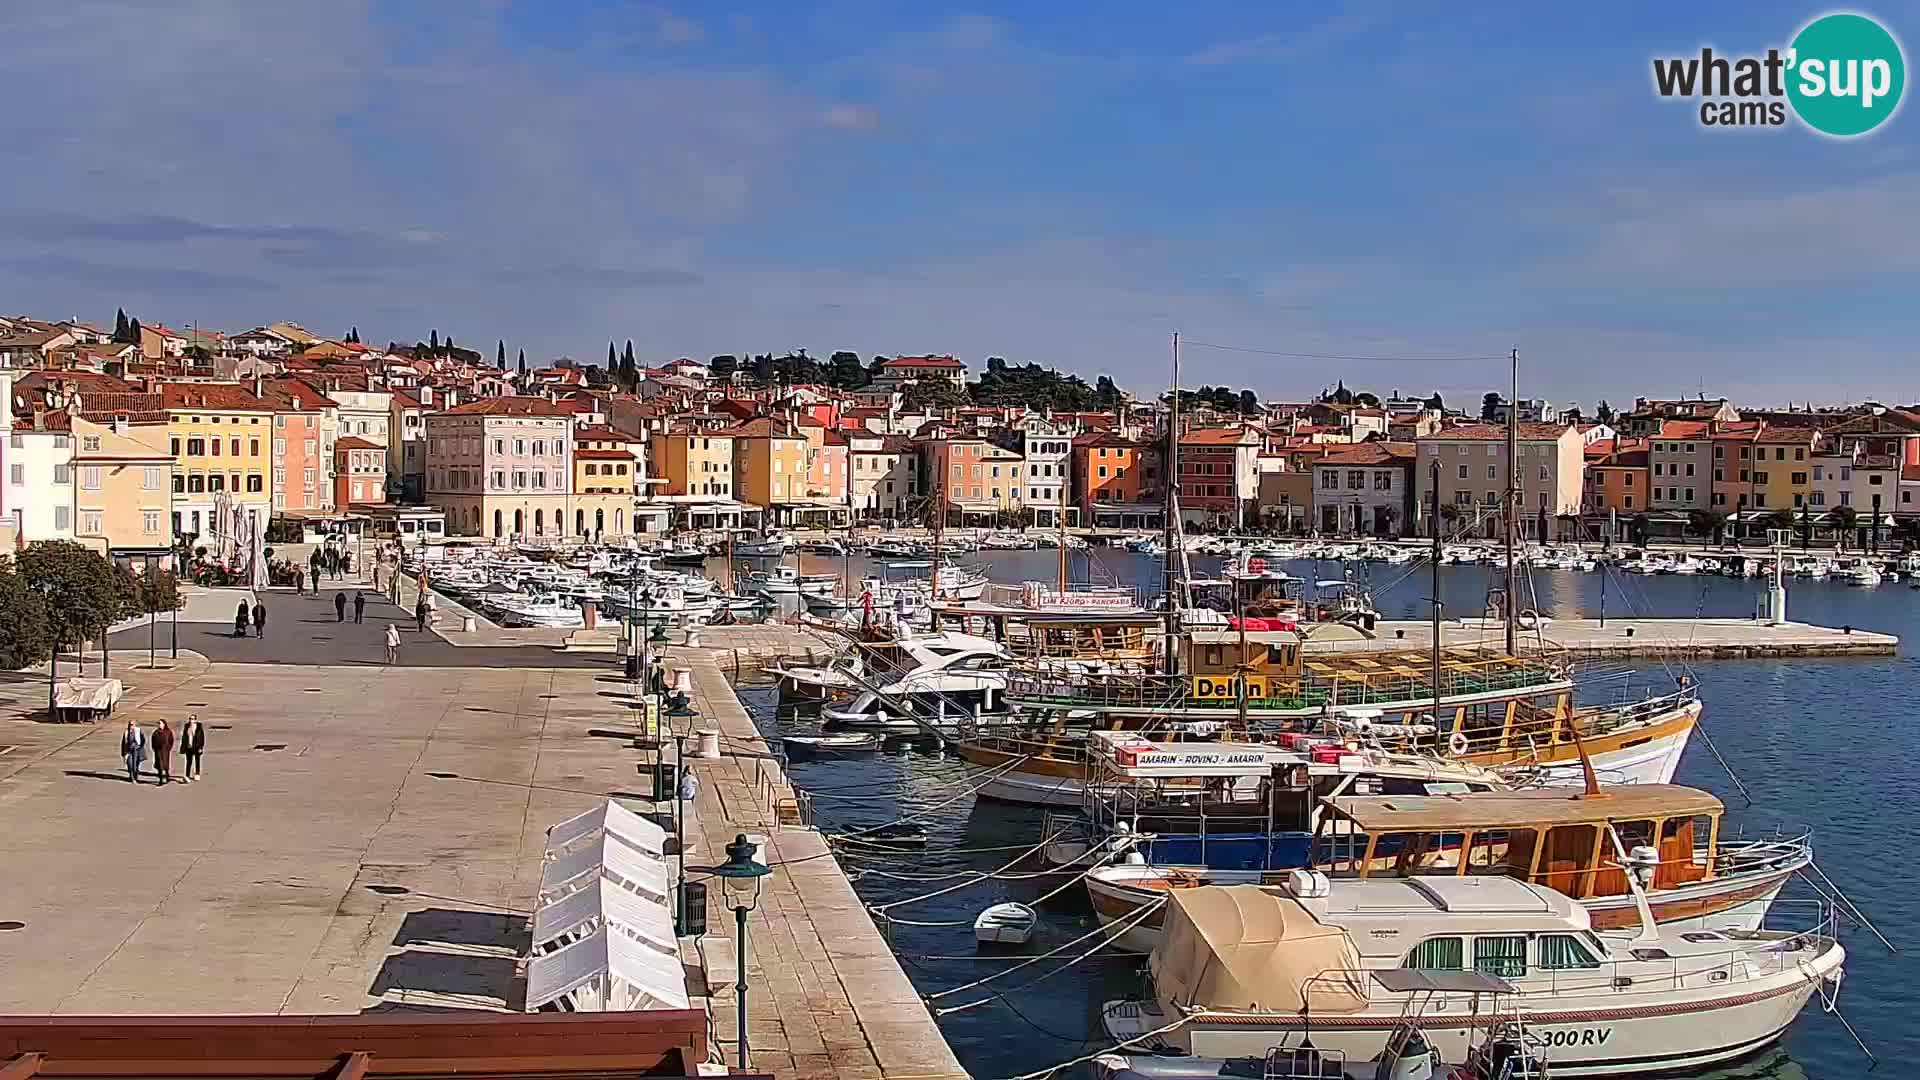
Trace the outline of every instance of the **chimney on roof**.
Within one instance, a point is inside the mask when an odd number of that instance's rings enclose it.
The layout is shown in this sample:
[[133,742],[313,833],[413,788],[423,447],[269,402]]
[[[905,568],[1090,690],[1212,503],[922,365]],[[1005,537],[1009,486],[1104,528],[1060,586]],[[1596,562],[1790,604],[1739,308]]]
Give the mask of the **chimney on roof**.
[[33,430],[42,432],[45,428],[46,410],[43,408],[34,408],[32,416],[32,422]]
[[253,393],[255,397],[260,397],[263,391],[262,377],[257,368],[254,373],[254,382]]
[[123,435],[128,434],[129,422],[129,416],[125,411],[115,413],[112,422],[112,429],[115,433]]

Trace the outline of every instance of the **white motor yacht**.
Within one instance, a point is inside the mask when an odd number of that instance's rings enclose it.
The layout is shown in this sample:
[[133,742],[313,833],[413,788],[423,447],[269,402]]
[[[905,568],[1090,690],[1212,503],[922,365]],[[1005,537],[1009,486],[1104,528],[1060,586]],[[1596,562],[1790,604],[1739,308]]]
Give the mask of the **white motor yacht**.
[[[1336,882],[1302,869],[1283,888],[1213,887],[1177,892],[1166,901],[1166,937],[1149,960],[1152,995],[1148,1000],[1110,1002],[1103,1011],[1108,1036],[1143,1049],[1208,1058],[1264,1057],[1272,1050],[1312,1046],[1360,1061],[1377,1055],[1408,1005],[1408,994],[1384,987],[1367,973],[1386,969],[1476,971],[1507,980],[1519,991],[1517,1007],[1547,1056],[1554,1077],[1621,1075],[1693,1069],[1744,1056],[1777,1040],[1815,993],[1837,994],[1845,953],[1825,919],[1808,930],[1592,932],[1586,907],[1550,888],[1507,878],[1447,876]],[[1446,1061],[1467,1053],[1465,1032],[1484,1006],[1472,995],[1443,995],[1444,1005],[1423,1030]]]
[[905,637],[894,642],[900,654],[889,672],[866,671],[857,680],[864,689],[846,706],[822,708],[822,719],[835,726],[855,729],[906,731],[956,725],[963,717],[1005,710],[1008,652],[999,644],[989,639],[965,634],[947,632]]

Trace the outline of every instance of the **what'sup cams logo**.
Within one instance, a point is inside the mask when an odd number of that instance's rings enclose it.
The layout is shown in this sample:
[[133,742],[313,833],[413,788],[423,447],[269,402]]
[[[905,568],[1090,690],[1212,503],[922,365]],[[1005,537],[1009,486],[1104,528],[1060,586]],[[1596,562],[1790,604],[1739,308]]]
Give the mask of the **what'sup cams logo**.
[[1905,83],[1904,55],[1896,38],[1875,19],[1852,13],[1832,13],[1815,18],[1800,30],[1786,49],[1769,48],[1764,56],[1722,56],[1705,47],[1695,56],[1653,59],[1654,87],[1661,98],[1698,99],[1698,123],[1708,128],[1758,128],[1786,126],[1791,116],[1823,136],[1846,138],[1867,134],[1884,124],[1898,109]]

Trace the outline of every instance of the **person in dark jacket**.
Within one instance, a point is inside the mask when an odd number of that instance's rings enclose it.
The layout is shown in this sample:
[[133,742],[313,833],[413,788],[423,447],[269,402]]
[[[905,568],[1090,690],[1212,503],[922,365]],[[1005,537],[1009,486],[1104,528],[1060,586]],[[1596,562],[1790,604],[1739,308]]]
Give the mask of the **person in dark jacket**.
[[366,598],[363,591],[356,591],[353,602],[355,620],[356,624],[364,622],[364,612],[366,605]]
[[191,714],[180,730],[179,745],[184,760],[183,775],[184,782],[193,783],[201,773],[201,758],[205,745],[205,728],[196,714]]
[[347,599],[344,592],[337,592],[333,602],[336,609],[337,622],[344,622]]
[[267,623],[268,614],[263,602],[256,600],[252,610],[252,619],[256,638],[264,638],[264,629]]
[[135,720],[130,718],[124,731],[121,746],[121,753],[126,766],[130,782],[139,784],[140,767],[146,755],[148,744],[148,737]]
[[165,719],[161,719],[150,740],[154,758],[154,765],[160,784],[164,785],[170,781],[172,752],[176,744],[176,735]]
[[238,605],[235,616],[235,637],[242,638],[246,637],[250,613],[250,608],[246,601],[242,600]]
[[415,611],[417,630],[424,633],[427,621],[428,607],[426,596],[424,590],[416,603]]

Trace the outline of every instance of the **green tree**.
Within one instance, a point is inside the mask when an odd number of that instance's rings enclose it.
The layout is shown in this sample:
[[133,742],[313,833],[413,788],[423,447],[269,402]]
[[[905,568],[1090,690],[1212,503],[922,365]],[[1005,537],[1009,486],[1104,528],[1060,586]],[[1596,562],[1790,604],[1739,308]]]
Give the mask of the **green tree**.
[[1250,389],[1243,389],[1238,396],[1238,409],[1242,414],[1251,415],[1258,415],[1261,411],[1260,403],[1254,391]]
[[115,582],[111,563],[99,554],[71,541],[37,541],[18,554],[15,565],[23,582],[45,599],[49,644],[55,651],[49,673],[49,710],[52,706],[53,684],[57,681],[58,649],[68,645],[80,645],[92,639],[121,615],[121,596]]
[[11,670],[27,667],[46,659],[51,648],[45,597],[25,581],[10,565],[0,565],[0,668]]
[[351,343],[358,344],[362,342],[356,326],[351,326],[347,340]]
[[967,405],[969,401],[968,392],[945,379],[921,379],[905,389],[903,407],[910,411],[917,411],[929,406],[949,407]]
[[1707,510],[1694,510],[1689,513],[1688,520],[1689,531],[1704,538],[1710,538],[1713,544],[1718,545],[1723,543],[1728,520],[1727,515],[1719,511]]
[[130,618],[145,614],[175,611],[184,606],[184,594],[180,591],[178,579],[172,572],[158,569],[148,573],[135,573],[126,567],[115,566],[114,571],[116,591],[120,602],[119,618]]
[[503,370],[506,368],[507,360],[503,339],[498,339],[496,355],[496,366]]
[[1425,404],[1427,408],[1437,411],[1444,411],[1444,402],[1441,394],[1436,391],[1430,397],[1426,399]]
[[616,374],[618,370],[618,363],[616,347],[614,342],[610,340],[608,345],[607,354],[607,362],[606,366],[607,370],[610,374]]
[[1378,408],[1381,403],[1377,395],[1369,391],[1365,391],[1354,395],[1354,405],[1370,408]]
[[722,382],[730,381],[738,368],[738,361],[736,356],[729,354],[718,354],[710,358],[709,365],[709,371],[712,378],[717,381]]
[[523,351],[518,364],[518,373],[524,382],[528,372]]
[[128,342],[137,345],[140,341],[142,334],[142,327],[138,318],[132,318],[129,325]]
[[627,392],[636,394],[640,378],[632,340],[628,338],[620,360],[618,377],[616,381]]
[[1097,377],[1095,385],[1095,402],[1098,407],[1104,410],[1111,410],[1117,408],[1121,400],[1121,392],[1110,376],[1103,374]]
[[1598,423],[1605,425],[1611,425],[1615,418],[1615,411],[1606,399],[1601,399],[1596,406],[1595,418]]
[[[520,348],[518,351],[519,364],[524,368],[525,358],[524,348]],[[502,369],[504,371],[504,364]]]
[[130,324],[127,316],[123,308],[118,308],[116,315],[115,326],[111,340],[116,343],[127,343],[129,339]]
[[840,389],[857,389],[868,384],[867,372],[857,353],[843,350],[834,352],[829,359],[825,375],[827,385]]
[[1503,402],[1501,396],[1496,392],[1488,392],[1483,398],[1480,416],[1483,421],[1492,422],[1500,416],[1500,409]]
[[1648,514],[1641,512],[1634,515],[1629,522],[1629,533],[1633,545],[1643,547],[1647,544],[1650,534],[1651,521]]
[[1831,510],[1828,515],[1829,524],[1834,528],[1838,550],[1845,550],[1848,545],[1848,537],[1858,528],[1859,518],[1857,510],[1849,505],[1842,505]]
[[437,354],[440,350],[440,342],[437,328],[430,329],[429,348]]

